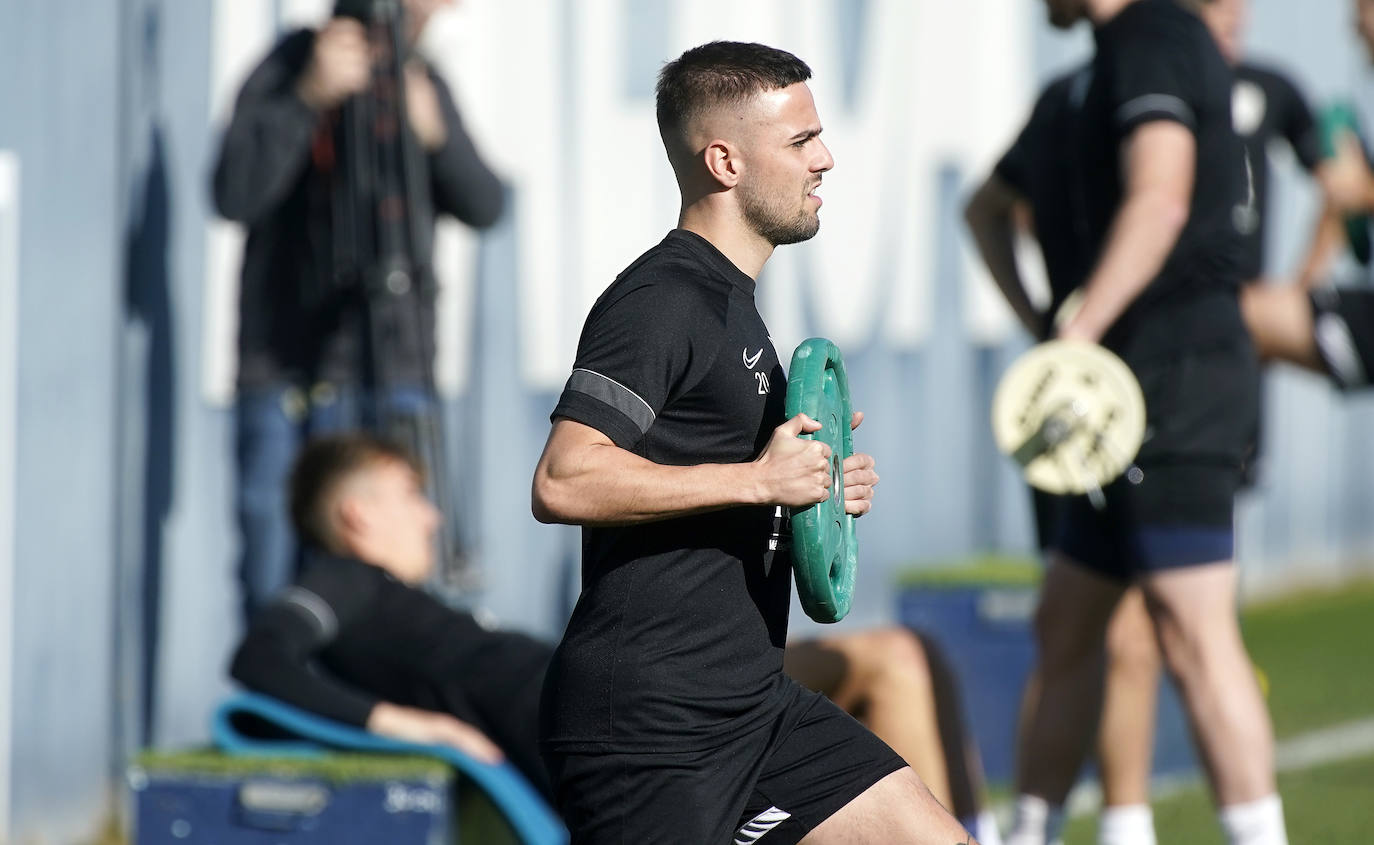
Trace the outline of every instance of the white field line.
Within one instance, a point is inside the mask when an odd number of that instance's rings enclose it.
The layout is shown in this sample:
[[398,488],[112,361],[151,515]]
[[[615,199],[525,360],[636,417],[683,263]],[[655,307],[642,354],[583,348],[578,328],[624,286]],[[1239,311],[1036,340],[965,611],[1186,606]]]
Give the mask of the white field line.
[[[1278,742],[1275,749],[1276,768],[1279,772],[1300,771],[1340,761],[1374,755],[1374,718],[1366,718],[1312,731]],[[1202,777],[1195,773],[1160,776],[1152,779],[1150,793],[1152,802],[1164,800],[1188,789],[1203,785]],[[1087,782],[1076,787],[1070,795],[1067,804],[1067,816],[1095,814],[1101,806],[1101,791],[1097,782]]]

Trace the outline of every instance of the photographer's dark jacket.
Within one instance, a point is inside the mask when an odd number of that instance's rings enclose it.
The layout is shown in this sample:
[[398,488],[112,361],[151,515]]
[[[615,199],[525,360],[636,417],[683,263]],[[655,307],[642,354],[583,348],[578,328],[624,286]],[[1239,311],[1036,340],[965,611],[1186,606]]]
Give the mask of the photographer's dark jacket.
[[[240,388],[260,387],[284,381],[359,383],[365,378],[365,290],[347,257],[355,239],[347,232],[336,238],[334,219],[349,220],[338,185],[344,171],[344,138],[338,111],[324,115],[308,106],[297,94],[297,81],[311,58],[315,34],[303,29],[286,36],[254,71],[241,90],[223,140],[213,179],[214,202],[221,215],[248,225],[248,239],[243,260],[238,351]],[[434,217],[443,211],[474,227],[488,227],[500,217],[504,200],[501,182],[481,160],[463,127],[447,85],[430,69],[447,127],[447,141],[438,152],[417,155],[422,173],[417,200],[420,262],[431,261]],[[411,284],[401,294],[372,292],[373,315],[380,327],[376,376],[391,384],[422,384],[433,348],[434,314],[432,285]],[[407,125],[407,142],[421,148]]]

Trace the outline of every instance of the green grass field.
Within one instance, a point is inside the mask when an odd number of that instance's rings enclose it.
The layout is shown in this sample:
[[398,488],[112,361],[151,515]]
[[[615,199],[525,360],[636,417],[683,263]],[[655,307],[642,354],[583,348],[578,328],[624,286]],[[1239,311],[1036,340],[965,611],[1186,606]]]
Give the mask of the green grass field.
[[[1279,784],[1284,802],[1289,841],[1306,845],[1354,845],[1371,841],[1371,825],[1374,821],[1374,756],[1280,775]],[[1157,842],[1204,845],[1224,842],[1209,796],[1204,789],[1200,786],[1154,804]],[[1082,817],[1072,820],[1065,832],[1065,845],[1091,845],[1095,843],[1096,817]]]
[[[1253,660],[1268,680],[1270,691],[1268,702],[1278,738],[1374,716],[1374,583],[1361,583],[1335,591],[1303,594],[1248,608],[1242,615],[1243,631]],[[1313,844],[1374,842],[1374,757],[1363,757],[1279,775],[1290,842]],[[1156,830],[1160,843],[1219,843],[1223,840],[1206,790],[1200,785],[1155,803]],[[1097,820],[1086,817],[1072,820],[1065,833],[1065,845],[1093,845]]]

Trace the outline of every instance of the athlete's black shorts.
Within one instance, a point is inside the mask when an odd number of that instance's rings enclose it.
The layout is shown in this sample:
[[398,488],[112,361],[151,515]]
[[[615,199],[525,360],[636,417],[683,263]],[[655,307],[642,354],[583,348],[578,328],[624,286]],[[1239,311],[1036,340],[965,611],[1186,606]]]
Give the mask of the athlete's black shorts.
[[1230,560],[1233,555],[1233,502],[1245,478],[1245,466],[1253,456],[1259,417],[1259,365],[1248,337],[1211,349],[1170,354],[1133,367],[1145,396],[1147,412],[1146,437],[1132,469],[1104,489],[1105,507],[1098,511],[1086,496],[1066,498],[1061,505],[1055,547],[1074,561],[1109,577],[1125,580],[1153,571]]
[[1316,346],[1328,372],[1337,386],[1344,390],[1368,388],[1374,380],[1374,290],[1339,287],[1316,288],[1310,293]]
[[555,785],[557,807],[573,832],[572,844],[662,842],[762,845],[791,845],[885,776],[907,765],[895,752],[828,699],[789,681],[788,702],[774,722],[719,747],[689,752],[545,753]]

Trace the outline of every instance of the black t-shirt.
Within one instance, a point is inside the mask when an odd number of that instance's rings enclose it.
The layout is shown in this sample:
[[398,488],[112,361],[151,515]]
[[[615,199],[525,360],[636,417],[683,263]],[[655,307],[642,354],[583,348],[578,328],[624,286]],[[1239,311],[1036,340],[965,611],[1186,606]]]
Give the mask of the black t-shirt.
[[[543,713],[543,741],[552,749],[623,751],[713,747],[758,726],[773,716],[785,685],[781,671],[790,596],[790,560],[778,508],[743,507],[631,526],[583,528],[583,588],[547,676]],[[663,466],[747,462],[758,455],[784,417],[785,375],[754,301],[754,282],[702,237],[676,229],[627,268],[595,303],[585,323],[573,371],[552,415],[597,428],[619,446]]]
[[1051,291],[1050,314],[1055,314],[1065,299],[1082,284],[1091,267],[1086,248],[1088,233],[1081,195],[1072,191],[1074,160],[1064,152],[1071,142],[1079,110],[1091,79],[1090,69],[1085,66],[1058,77],[1047,86],[1037,100],[1027,123],[1012,146],[998,162],[994,170],[1000,178],[1024,197],[1031,207],[1035,231],[1045,263]]
[[1281,138],[1287,142],[1304,168],[1311,172],[1320,160],[1320,135],[1312,113],[1303,96],[1291,81],[1276,70],[1249,63],[1236,65],[1233,98],[1233,124],[1246,149],[1254,188],[1254,213],[1237,219],[1237,224],[1243,238],[1242,282],[1254,281],[1262,274],[1267,221],[1269,168],[1268,149],[1272,142]]
[[1130,363],[1169,351],[1207,347],[1244,337],[1236,296],[1241,271],[1242,241],[1235,221],[1248,213],[1253,199],[1248,188],[1245,150],[1233,129],[1231,107],[1233,75],[1203,23],[1174,0],[1136,0],[1096,31],[1097,51],[1092,63],[1093,78],[1084,101],[1076,145],[1082,167],[1077,169],[1089,231],[1089,248],[1097,261],[1124,195],[1120,158],[1124,144],[1135,128],[1160,119],[1179,123],[1191,130],[1196,142],[1195,176],[1188,220],[1160,272],[1102,339]]
[[536,735],[540,684],[552,649],[522,634],[486,630],[469,614],[449,608],[425,592],[402,583],[377,566],[312,551],[298,581],[254,617],[234,657],[229,673],[246,686],[322,716],[362,727],[379,701],[449,713],[482,729],[534,783],[547,791],[547,778],[538,754]]

